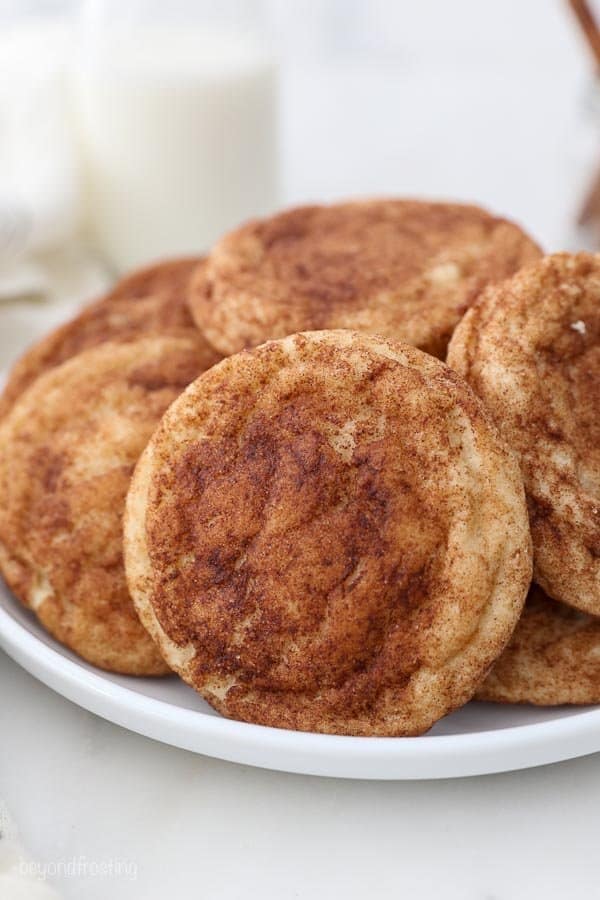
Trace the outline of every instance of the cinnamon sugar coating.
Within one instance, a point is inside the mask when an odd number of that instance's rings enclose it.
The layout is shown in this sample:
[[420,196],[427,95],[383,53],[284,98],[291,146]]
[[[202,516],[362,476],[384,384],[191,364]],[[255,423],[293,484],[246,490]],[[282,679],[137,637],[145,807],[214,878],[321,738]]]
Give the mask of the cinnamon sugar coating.
[[137,340],[146,336],[191,336],[203,349],[203,367],[208,368],[221,357],[199,334],[186,307],[187,283],[191,274],[202,262],[197,258],[184,258],[160,263],[138,270],[120,280],[109,293],[87,306],[73,319],[44,337],[28,350],[14,365],[0,399],[0,419],[7,413],[16,399],[38,376],[85,350],[109,341],[123,343]]
[[123,563],[122,522],[125,499],[134,465],[167,407],[202,370],[204,356],[196,341],[180,338],[154,338],[127,344],[106,344],[81,354],[41,376],[15,403],[0,426],[0,569],[16,596],[32,609],[49,632],[88,661],[107,670],[138,675],[163,674],[169,670],[137,616],[127,588]]
[[592,617],[551,599],[535,584],[529,594],[524,611],[510,643],[477,692],[477,699],[508,703],[527,703],[537,705],[600,704],[600,618]]
[[518,453],[526,488],[534,549],[535,579],[549,596],[594,615],[600,615],[600,255],[563,253],[547,257],[500,285],[490,287],[457,328],[449,348],[448,363],[465,378],[484,401],[506,441]]
[[222,238],[213,249],[205,266],[198,269],[190,283],[189,303],[197,325],[216,348],[226,355],[271,339],[306,330],[349,328],[403,340],[443,359],[454,326],[486,285],[504,278],[540,255],[539,247],[516,225],[473,206],[406,200],[373,200],[292,209],[267,219],[250,222]]
[[507,642],[518,620],[531,576],[530,540],[520,472],[479,401],[462,381],[442,363],[410,346],[346,330],[295,335],[225,359],[191,385],[170,409],[139,462],[128,497],[125,529],[127,579],[139,614],[170,665],[225,716],[271,726],[341,734],[406,735],[424,733],[437,719],[466,702]]

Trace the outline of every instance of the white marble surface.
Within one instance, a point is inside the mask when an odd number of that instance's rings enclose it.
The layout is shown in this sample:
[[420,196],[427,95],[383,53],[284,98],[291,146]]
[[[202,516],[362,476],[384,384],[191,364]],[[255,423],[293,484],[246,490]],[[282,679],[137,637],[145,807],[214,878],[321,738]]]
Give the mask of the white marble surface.
[[[200,757],[146,740],[84,712],[40,685],[0,652],[0,795],[11,817],[0,858],[0,878],[11,852],[24,851],[40,873],[64,872],[51,880],[58,896],[72,900],[153,900],[167,896],[230,900],[383,896],[454,900],[529,900],[592,896],[596,888],[597,835],[600,828],[600,756],[530,771],[449,782],[391,783],[346,782],[269,773]],[[396,3],[387,49],[375,59],[365,56],[375,28],[359,31],[363,42],[352,58],[297,60],[288,68],[284,88],[285,194],[289,201],[371,192],[425,193],[478,200],[519,219],[551,250],[572,243],[570,224],[581,180],[578,106],[585,82],[586,60],[557,0],[459,0],[453,2]],[[1,900],[43,898],[24,883],[13,891],[0,881]],[[297,29],[312,46],[310,4],[301,4]],[[383,21],[384,0],[373,0],[372,7]]]

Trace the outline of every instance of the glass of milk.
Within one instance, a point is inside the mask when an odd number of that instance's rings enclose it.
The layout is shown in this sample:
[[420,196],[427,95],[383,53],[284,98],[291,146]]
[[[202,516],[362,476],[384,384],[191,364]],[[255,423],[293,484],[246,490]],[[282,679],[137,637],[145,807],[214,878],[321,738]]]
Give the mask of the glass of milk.
[[86,188],[85,220],[92,242],[118,271],[161,257],[204,252],[224,232],[247,218],[270,212],[278,203],[278,91],[276,62],[269,48],[258,1],[244,0],[87,0],[83,7],[79,46],[74,72],[74,92]]

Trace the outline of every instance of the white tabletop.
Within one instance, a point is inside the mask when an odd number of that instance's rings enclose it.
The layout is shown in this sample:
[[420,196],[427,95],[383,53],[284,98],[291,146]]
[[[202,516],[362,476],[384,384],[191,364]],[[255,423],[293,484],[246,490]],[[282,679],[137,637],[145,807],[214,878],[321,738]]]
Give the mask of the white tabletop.
[[[318,898],[408,897],[453,900],[525,900],[583,895],[596,881],[597,834],[600,827],[600,758],[596,756],[525,772],[451,781],[388,783],[346,781],[279,774],[217,761],[164,746],[118,728],[78,708],[42,686],[5,657],[0,657],[0,681],[3,698],[0,710],[0,791],[18,824],[28,850],[41,866],[83,866],[82,876],[58,879],[62,897],[94,900],[193,896],[220,900]],[[93,876],[96,867],[112,863],[120,876]]]
[[[49,691],[0,653],[0,795],[10,815],[3,843],[21,844],[41,872],[67,871],[52,880],[60,897],[90,900],[184,897],[280,899],[372,896],[488,900],[587,896],[596,882],[597,835],[600,829],[600,756],[524,772],[454,781],[391,783],[354,782],[277,774],[220,762],[161,745],[100,720]],[[581,181],[578,105],[585,82],[585,59],[557,4],[539,0],[481,4],[462,0],[456,4],[426,3],[416,36],[399,34],[406,47],[375,62],[340,59],[290,65],[284,84],[285,197],[289,202],[368,192],[442,195],[479,201],[524,223],[550,250],[571,244],[571,222]],[[481,32],[474,50],[457,50],[437,32],[430,47],[426,19],[444,6],[474,13],[468,21]],[[467,45],[464,20],[452,33]],[[28,891],[12,897],[34,898]]]

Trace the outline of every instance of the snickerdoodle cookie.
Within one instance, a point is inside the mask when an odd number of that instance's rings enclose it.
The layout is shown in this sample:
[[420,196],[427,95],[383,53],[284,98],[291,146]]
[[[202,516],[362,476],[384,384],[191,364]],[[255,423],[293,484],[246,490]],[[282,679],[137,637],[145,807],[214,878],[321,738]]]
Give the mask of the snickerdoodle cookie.
[[127,589],[122,554],[122,518],[127,490],[135,463],[167,407],[203,369],[204,355],[201,343],[185,338],[154,338],[128,344],[109,344],[87,351],[43,375],[18,399],[0,426],[0,568],[9,586],[55,637],[89,661],[107,670],[140,675],[164,673],[168,669],[137,616]]
[[443,359],[453,329],[485,285],[506,277],[541,254],[537,246],[521,229],[474,206],[389,199],[296,208],[264,220],[250,222],[220,240],[190,282],[189,303],[197,325],[224,355],[299,331],[332,328],[347,328],[401,339]]
[[189,280],[195,268],[203,262],[202,257],[178,257],[170,259],[161,260],[144,267],[136,269],[122,277],[113,287],[107,295],[107,299],[117,300],[141,298],[158,294],[169,297],[172,301],[174,308],[172,312],[173,321],[178,321],[184,325],[189,325],[189,319],[181,310],[181,300],[185,296]]
[[105,296],[84,308],[75,318],[43,338],[26,352],[14,365],[3,393],[0,397],[0,419],[6,414],[18,396],[42,373],[66,361],[82,351],[106,342],[128,342],[152,335],[194,336],[199,346],[202,340],[203,368],[207,368],[220,359],[220,355],[200,337],[191,317],[186,303],[187,285],[191,272],[203,264],[198,258],[185,258],[159,263],[126,276]]
[[549,596],[594,615],[600,615],[600,255],[559,253],[523,270],[507,282],[489,288],[478,304],[467,313],[454,335],[449,349],[448,364],[461,373],[485,402],[504,437],[519,456],[527,493],[533,540],[535,579]]
[[476,694],[478,699],[511,703],[528,703],[538,705],[589,704],[600,703],[600,620],[551,599],[538,586],[533,586],[527,600],[524,612],[508,646]]
[[128,498],[125,531],[127,577],[138,613],[171,666],[225,716],[276,727],[354,735],[410,735],[425,732],[437,719],[466,702],[508,641],[520,615],[531,576],[531,550],[523,485],[516,462],[504,447],[483,406],[460,377],[437,360],[408,345],[349,330],[297,334],[224,360],[192,384],[169,410],[139,462]]

